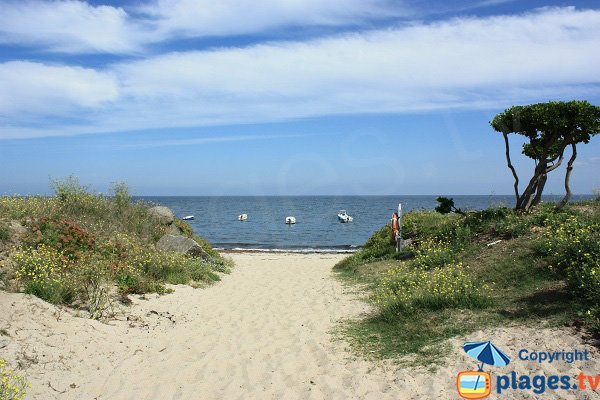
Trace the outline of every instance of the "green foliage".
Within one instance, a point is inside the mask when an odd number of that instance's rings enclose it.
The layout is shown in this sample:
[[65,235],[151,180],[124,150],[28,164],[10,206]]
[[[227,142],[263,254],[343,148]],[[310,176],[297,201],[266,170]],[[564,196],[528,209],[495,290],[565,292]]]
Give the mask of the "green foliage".
[[230,259],[222,257],[217,251],[213,249],[209,242],[202,238],[198,236],[194,235],[193,240],[200,245],[203,249],[211,258],[211,264],[214,269],[219,272],[225,273],[229,273],[229,272],[233,266],[233,261]]
[[51,186],[55,193],[55,195],[58,201],[64,204],[75,203],[79,202],[81,198],[88,196],[88,188],[82,185],[76,176],[71,175],[63,179],[51,179]]
[[390,242],[391,229],[391,225],[386,225],[370,237],[363,247],[353,254],[337,263],[334,268],[338,270],[351,269],[356,266],[380,260],[391,259],[405,255],[405,253],[397,255],[395,251],[395,245]]
[[0,221],[0,242],[5,241],[9,239],[11,235],[11,232],[9,227],[4,221]]
[[[569,199],[571,195],[569,183],[573,163],[576,157],[576,146],[580,143],[589,143],[592,137],[600,132],[600,107],[593,105],[586,101],[572,101],[568,102],[551,102],[534,104],[526,106],[514,106],[495,116],[490,123],[495,130],[503,134],[505,142],[507,163],[515,179],[515,189],[517,200],[515,208],[522,211],[528,211],[540,201],[547,179],[547,175],[561,164],[567,146],[571,146],[572,155],[569,161],[565,178],[566,195],[557,207],[562,208]],[[510,160],[508,138],[509,133],[515,133],[523,136],[528,140],[523,144],[522,153],[535,161],[534,173],[527,186],[521,194],[518,193],[518,176]]]
[[38,221],[33,223],[31,227],[31,233],[25,241],[26,244],[36,247],[42,244],[56,249],[70,259],[76,260],[81,252],[93,249],[95,245],[95,240],[94,236],[89,234],[87,231],[74,221],[65,219],[53,219],[44,217]]
[[523,145],[523,155],[539,161],[541,157],[550,158],[556,158],[569,143],[589,143],[592,136],[600,132],[600,107],[593,105],[586,101],[570,101],[568,102],[551,102],[534,104],[526,106],[514,106],[497,115],[490,123],[497,132],[516,133],[524,136],[530,141]]
[[[90,193],[72,176],[65,180],[53,182],[56,197],[34,197],[26,198],[15,196],[0,197],[0,212],[12,218],[24,220],[29,231],[19,248],[11,252],[10,256],[18,280],[26,292],[33,294],[49,302],[87,309],[92,318],[103,319],[112,315],[111,287],[116,286],[121,295],[150,292],[165,293],[169,291],[164,284],[190,284],[194,286],[206,285],[220,279],[218,272],[228,272],[232,265],[231,260],[225,259],[204,240],[198,237],[193,237],[213,259],[207,261],[182,254],[156,251],[155,242],[167,232],[167,227],[149,216],[149,204],[132,202],[127,186],[121,183],[113,184],[111,197]],[[193,236],[190,225],[177,223],[185,235]]]
[[10,255],[16,267],[16,276],[24,285],[24,289],[25,293],[32,294],[54,304],[71,304],[75,298],[75,294],[73,288],[69,285],[68,276],[70,271],[74,265],[70,259],[56,249],[41,243],[37,248],[28,247],[15,251]]
[[5,359],[0,358],[0,399],[5,400],[23,400],[27,394],[26,389],[31,386],[22,375],[17,374],[7,367]]
[[194,233],[192,228],[189,224],[182,220],[176,218],[174,221],[175,226],[179,229],[183,236],[185,236],[189,238],[193,238],[194,237]]
[[537,249],[539,254],[544,257],[550,269],[565,277],[573,294],[580,300],[583,314],[595,331],[600,334],[600,216],[597,212],[591,215],[572,215],[563,221],[553,221],[538,243]]
[[438,201],[438,206],[435,207],[435,211],[441,214],[448,214],[452,212],[461,213],[463,212],[455,207],[453,199],[451,198],[441,197],[441,196],[436,198],[437,203]]
[[[392,357],[413,353],[426,356],[442,339],[491,326],[514,323],[564,325],[578,313],[594,331],[600,331],[600,210],[596,202],[583,202],[556,212],[553,204],[542,203],[526,214],[502,206],[460,215],[423,211],[407,213],[404,217],[403,236],[413,241],[407,250],[415,256],[407,260],[394,260],[393,246],[389,242],[389,225],[375,233],[360,251],[338,263],[339,276],[366,289],[377,311],[371,318],[349,323],[343,329],[353,347],[369,356]],[[388,249],[371,258],[366,256],[378,248]],[[491,246],[486,245],[499,239],[504,239],[502,243]]]
[[486,306],[489,302],[484,292],[488,287],[475,284],[464,271],[465,267],[461,264],[443,267],[435,268],[429,272],[404,265],[389,270],[381,279],[380,284],[373,296],[373,302],[379,309],[383,317],[388,320],[394,320],[400,315],[413,314],[423,309],[432,310],[437,310],[449,308],[478,308]]
[[118,209],[122,210],[130,206],[132,199],[127,184],[120,182],[113,182],[111,185],[110,190],[115,202]]
[[457,262],[457,248],[450,243],[447,242],[437,241],[433,239],[425,239],[419,243],[419,245],[415,252],[414,263],[424,269],[428,269],[440,267]]

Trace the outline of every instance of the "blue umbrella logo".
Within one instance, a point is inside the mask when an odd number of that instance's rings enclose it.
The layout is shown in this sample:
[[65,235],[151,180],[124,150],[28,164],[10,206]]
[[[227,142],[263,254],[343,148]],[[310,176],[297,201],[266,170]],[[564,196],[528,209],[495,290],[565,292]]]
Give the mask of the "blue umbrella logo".
[[[479,366],[479,371],[483,371],[483,365],[486,364],[494,366],[507,366],[510,362],[510,358],[496,346],[489,341],[484,342],[466,342],[463,347],[465,352],[470,356],[482,363]],[[479,376],[478,376],[474,386],[476,389],[479,382]]]
[[483,371],[483,364],[488,364],[494,366],[507,366],[510,362],[510,358],[489,340],[485,342],[466,342],[463,347],[465,352],[470,356],[481,362],[478,370]]

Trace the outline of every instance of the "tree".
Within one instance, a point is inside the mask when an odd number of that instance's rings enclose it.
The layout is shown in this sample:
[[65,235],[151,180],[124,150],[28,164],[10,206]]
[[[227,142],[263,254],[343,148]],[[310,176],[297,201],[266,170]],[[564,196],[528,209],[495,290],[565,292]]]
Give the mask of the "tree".
[[[539,204],[547,178],[547,174],[556,169],[562,164],[564,158],[565,150],[570,147],[571,151],[571,156],[567,164],[565,179],[565,186],[566,194],[557,205],[557,209],[562,208],[571,199],[570,179],[577,153],[576,145],[580,143],[588,143],[593,136],[600,132],[600,107],[593,105],[586,101],[572,101],[568,102],[551,102],[534,104],[526,106],[514,106],[495,116],[490,123],[495,130],[503,134],[505,145],[507,164],[515,180],[514,187],[516,201],[515,210],[526,211]],[[533,175],[523,193],[519,193],[519,178],[514,167],[511,162],[508,136],[509,132],[525,136],[529,140],[523,146],[523,154],[534,160],[535,164]]]
[[435,211],[442,214],[447,214],[453,212],[460,214],[464,214],[461,209],[457,209],[454,204],[453,198],[449,198],[443,197],[439,196],[441,197],[437,197],[436,201],[438,202],[438,206],[435,207]]

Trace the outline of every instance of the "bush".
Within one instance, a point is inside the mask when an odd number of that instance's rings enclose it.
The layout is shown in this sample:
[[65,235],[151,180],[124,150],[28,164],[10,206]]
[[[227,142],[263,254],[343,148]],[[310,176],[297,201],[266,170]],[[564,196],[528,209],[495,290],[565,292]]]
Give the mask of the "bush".
[[60,252],[53,248],[43,244],[35,248],[27,248],[13,252],[11,256],[16,268],[16,276],[24,285],[24,289],[25,293],[32,294],[54,304],[68,304],[72,303],[75,297],[75,293],[67,282],[67,276],[68,272],[73,266],[72,262]]
[[187,223],[184,221],[180,219],[176,218],[174,221],[174,225],[179,229],[182,234],[183,235],[189,238],[193,238],[194,234],[192,227]]
[[412,268],[406,265],[401,265],[388,271],[381,280],[373,296],[373,302],[379,309],[383,317],[388,320],[394,320],[400,315],[413,314],[420,309],[437,310],[449,308],[474,308],[483,307],[489,303],[484,293],[486,287],[477,285],[466,275],[462,263],[444,268],[435,268],[430,271]]
[[418,247],[415,252],[414,262],[420,267],[424,269],[432,269],[430,268],[440,267],[457,262],[457,250],[453,245],[447,242],[437,241],[433,239],[427,239],[420,242]]
[[121,182],[115,182],[111,184],[110,191],[112,194],[117,207],[119,210],[123,210],[131,205],[131,197],[128,187],[125,183]]
[[0,399],[5,400],[23,400],[27,394],[26,389],[32,385],[29,385],[24,377],[15,373],[7,367],[5,360],[0,358]]
[[52,219],[45,217],[34,223],[31,226],[32,233],[26,242],[30,245],[34,246],[45,245],[56,249],[72,260],[76,260],[81,252],[93,249],[95,245],[95,238],[77,223],[71,220],[63,219]]
[[592,327],[596,332],[600,332],[600,220],[596,217],[570,215],[564,222],[553,222],[549,229],[537,244],[537,251],[548,262],[548,267],[566,278],[571,290],[581,301],[585,317],[589,320]]
[[402,227],[402,234],[404,238],[411,238],[419,240],[427,239],[444,240],[451,240],[454,235],[454,231],[457,225],[464,217],[454,214],[445,215],[430,211],[423,211],[413,212],[411,211],[403,216]]
[[11,232],[9,227],[4,221],[0,221],[0,242],[3,241],[5,241],[9,239],[11,235]]
[[380,260],[394,258],[398,256],[395,251],[395,244],[392,244],[390,240],[391,234],[391,225],[386,225],[370,237],[363,247],[353,254],[337,263],[334,268],[337,269],[348,269],[354,266],[377,261]]
[[25,291],[55,304],[64,304],[89,310],[91,318],[100,319],[111,315],[112,309],[110,296],[111,286],[116,285],[121,294],[154,292],[167,293],[165,283],[201,285],[219,280],[218,272],[228,272],[233,262],[223,258],[203,238],[195,237],[190,226],[181,222],[176,223],[184,233],[198,242],[213,259],[209,262],[181,254],[157,251],[154,244],[168,229],[149,214],[149,205],[141,202],[133,203],[125,184],[117,183],[111,186],[113,197],[89,193],[74,176],[64,180],[53,182],[56,197],[0,197],[0,212],[10,218],[25,220],[29,231],[20,248],[12,252],[11,256],[16,272],[16,276]]

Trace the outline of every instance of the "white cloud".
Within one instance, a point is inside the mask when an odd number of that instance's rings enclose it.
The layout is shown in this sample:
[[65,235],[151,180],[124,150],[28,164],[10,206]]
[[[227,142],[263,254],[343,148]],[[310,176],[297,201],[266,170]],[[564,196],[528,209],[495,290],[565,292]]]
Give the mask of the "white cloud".
[[404,1],[376,0],[265,0],[258,1],[252,0],[157,0],[140,9],[158,20],[157,28],[164,36],[175,33],[190,36],[205,36],[243,34],[260,32],[270,29],[291,26],[334,26],[360,23],[370,18],[406,15],[409,11]]
[[0,0],[0,43],[11,43],[31,46],[54,52],[77,53],[140,53],[148,44],[186,37],[198,37],[253,33],[258,33],[274,28],[305,26],[335,26],[361,23],[373,17],[387,17],[405,14],[405,7],[401,3],[384,0],[265,0],[258,1],[248,0],[157,0],[128,10],[106,5],[94,6],[80,0]]
[[[16,128],[0,133],[4,137],[51,134],[55,131],[65,134],[169,127],[280,121],[298,118],[350,113],[410,112],[452,108],[501,107],[525,102],[600,96],[600,54],[597,50],[600,42],[600,11],[578,11],[572,8],[545,9],[527,15],[458,19],[431,24],[415,24],[409,27],[345,35],[305,42],[286,42],[268,43],[245,48],[173,53],[115,65],[97,75],[119,85],[106,93],[97,91],[97,85],[91,85],[89,105],[99,105],[87,120],[87,126],[67,127],[54,124],[43,131],[20,131],[21,119],[15,114],[10,122]],[[16,103],[26,108],[28,98],[36,99],[37,84],[30,84],[26,90],[29,94],[17,98]],[[56,118],[70,116],[61,112],[61,99],[56,99]],[[20,78],[26,82],[34,72],[24,69]]]
[[118,86],[113,76],[87,68],[59,65],[46,65],[38,63],[22,61],[14,61],[0,64],[0,117],[9,121],[17,119],[24,122],[46,116],[55,117],[62,117],[84,110],[99,110],[105,103],[118,99]]
[[147,32],[142,26],[131,20],[123,9],[109,6],[92,6],[85,2],[73,0],[45,1],[39,0],[12,1],[0,1],[0,42],[32,46],[58,52],[114,52],[118,53],[140,51],[139,43]]

